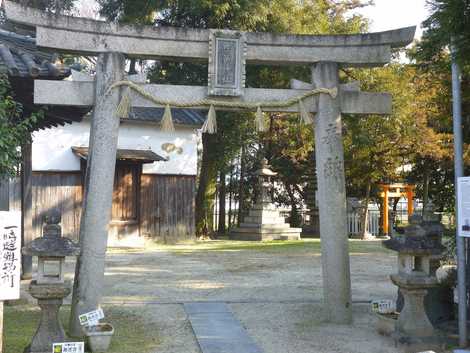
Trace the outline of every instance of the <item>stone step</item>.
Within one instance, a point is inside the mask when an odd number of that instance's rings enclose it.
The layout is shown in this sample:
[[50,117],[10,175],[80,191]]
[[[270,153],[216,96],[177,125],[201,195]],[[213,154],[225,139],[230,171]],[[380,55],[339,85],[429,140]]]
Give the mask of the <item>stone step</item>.
[[245,216],[243,220],[244,223],[259,224],[281,224],[285,223],[285,219],[281,217],[262,217],[264,218],[251,216]]
[[249,212],[249,216],[258,217],[263,217],[267,216],[270,217],[280,217],[279,212],[280,211],[274,210],[268,210],[264,209],[262,210],[250,209]]
[[290,225],[284,222],[282,223],[269,223],[265,224],[253,223],[248,223],[244,222],[240,224],[240,228],[268,228],[283,229],[290,228]]
[[300,234],[302,229],[298,228],[293,228],[287,227],[283,228],[269,227],[251,227],[247,228],[237,227],[232,230],[231,233],[243,233],[264,234],[274,234],[278,235],[283,234],[294,234],[296,233]]
[[230,232],[230,239],[234,240],[251,241],[261,241],[284,240],[301,240],[300,233],[285,233],[287,232],[279,233],[257,233],[251,232],[253,233],[239,232]]
[[278,212],[278,208],[273,204],[271,203],[269,204],[256,204],[251,207],[250,210],[263,211],[271,211]]

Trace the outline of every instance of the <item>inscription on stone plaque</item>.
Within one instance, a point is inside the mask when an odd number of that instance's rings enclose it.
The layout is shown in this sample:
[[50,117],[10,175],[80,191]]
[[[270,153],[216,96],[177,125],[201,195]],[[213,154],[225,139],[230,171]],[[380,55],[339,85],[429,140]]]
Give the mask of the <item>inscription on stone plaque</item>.
[[237,41],[228,39],[222,39],[216,38],[217,46],[217,64],[216,62],[217,70],[216,76],[217,80],[217,87],[221,87],[236,88],[236,75],[235,75],[237,67]]
[[244,34],[240,32],[224,30],[213,30],[210,34],[208,79],[209,95],[216,96],[239,96],[243,94],[243,90],[245,83],[245,54],[246,50]]

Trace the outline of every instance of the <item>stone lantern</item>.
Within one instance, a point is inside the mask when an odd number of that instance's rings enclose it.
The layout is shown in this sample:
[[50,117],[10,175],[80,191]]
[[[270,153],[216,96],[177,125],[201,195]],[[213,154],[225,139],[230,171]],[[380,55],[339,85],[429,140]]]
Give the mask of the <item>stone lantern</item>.
[[272,203],[272,199],[269,191],[272,180],[272,177],[277,176],[277,173],[271,170],[266,158],[263,158],[261,162],[260,168],[254,174],[258,179],[259,191],[258,200],[258,204],[263,204],[267,205]]
[[38,304],[41,309],[41,318],[39,326],[36,333],[33,338],[30,345],[26,348],[25,352],[36,353],[48,353],[52,352],[52,344],[66,341],[66,337],[62,326],[59,319],[59,310],[64,298],[70,294],[71,290],[71,284],[64,279],[64,272],[65,258],[68,256],[78,256],[80,252],[80,246],[68,238],[61,237],[61,216],[59,212],[54,211],[45,217],[45,224],[43,228],[43,236],[34,240],[27,246],[22,249],[23,254],[38,257],[38,263],[36,279],[30,282],[29,291],[32,296],[38,300]]
[[239,227],[233,228],[230,233],[230,238],[234,240],[247,240],[252,241],[275,240],[300,240],[301,228],[292,228],[285,220],[272,202],[270,191],[271,179],[278,174],[271,170],[267,160],[263,158],[260,168],[254,174],[258,179],[258,193],[256,202],[249,211],[249,215],[245,216]]
[[389,276],[393,283],[398,286],[404,298],[404,305],[397,322],[395,336],[401,343],[416,344],[437,343],[436,332],[428,317],[425,309],[424,300],[429,290],[438,286],[438,281],[436,277],[436,271],[439,266],[439,261],[445,248],[442,244],[443,227],[440,222],[439,216],[433,213],[432,204],[423,211],[423,217],[413,214],[410,218],[410,225],[404,229],[404,234],[392,238],[383,242],[385,247],[398,252],[398,273]]

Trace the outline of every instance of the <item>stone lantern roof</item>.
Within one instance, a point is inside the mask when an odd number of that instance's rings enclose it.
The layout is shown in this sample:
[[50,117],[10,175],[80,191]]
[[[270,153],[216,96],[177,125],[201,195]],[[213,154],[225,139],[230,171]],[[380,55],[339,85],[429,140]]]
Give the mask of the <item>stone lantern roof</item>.
[[261,164],[260,169],[256,170],[254,174],[254,175],[263,177],[264,176],[269,177],[276,176],[278,173],[275,172],[270,169],[271,167],[268,163],[267,159],[265,158],[263,158],[261,162]]
[[27,246],[22,249],[22,253],[25,255],[43,257],[55,257],[78,256],[80,253],[80,246],[70,239],[61,236],[61,225],[60,227],[61,217],[59,212],[53,212],[45,217],[45,224],[43,228],[43,236],[34,240]]
[[403,235],[396,236],[383,242],[383,245],[387,248],[404,254],[427,255],[438,255],[443,253],[445,249],[441,242],[444,228],[435,215],[433,211],[433,207],[429,205],[423,212],[423,216],[413,214],[410,218],[410,225],[405,228]]

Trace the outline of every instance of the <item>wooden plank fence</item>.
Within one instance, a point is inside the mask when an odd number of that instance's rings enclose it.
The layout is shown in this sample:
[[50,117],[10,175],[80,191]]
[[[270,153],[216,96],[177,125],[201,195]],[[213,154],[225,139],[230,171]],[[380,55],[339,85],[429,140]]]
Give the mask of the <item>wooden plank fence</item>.
[[[140,202],[140,222],[141,235],[160,241],[170,243],[194,238],[195,233],[195,224],[194,220],[196,180],[195,176],[167,175],[158,175],[142,174],[141,179]],[[56,208],[62,212],[62,227],[63,235],[78,241],[83,194],[82,187],[82,174],[78,172],[34,172],[32,177],[33,215],[33,225],[34,237],[41,236],[43,219],[48,210]],[[8,183],[0,183],[0,194],[6,199],[5,193],[8,193],[9,211],[21,211],[21,191],[20,178],[14,178]]]
[[141,178],[141,234],[147,237],[151,237],[156,240],[168,243],[184,240],[192,239],[195,234],[195,200],[196,180],[195,176],[165,175],[143,174]]

